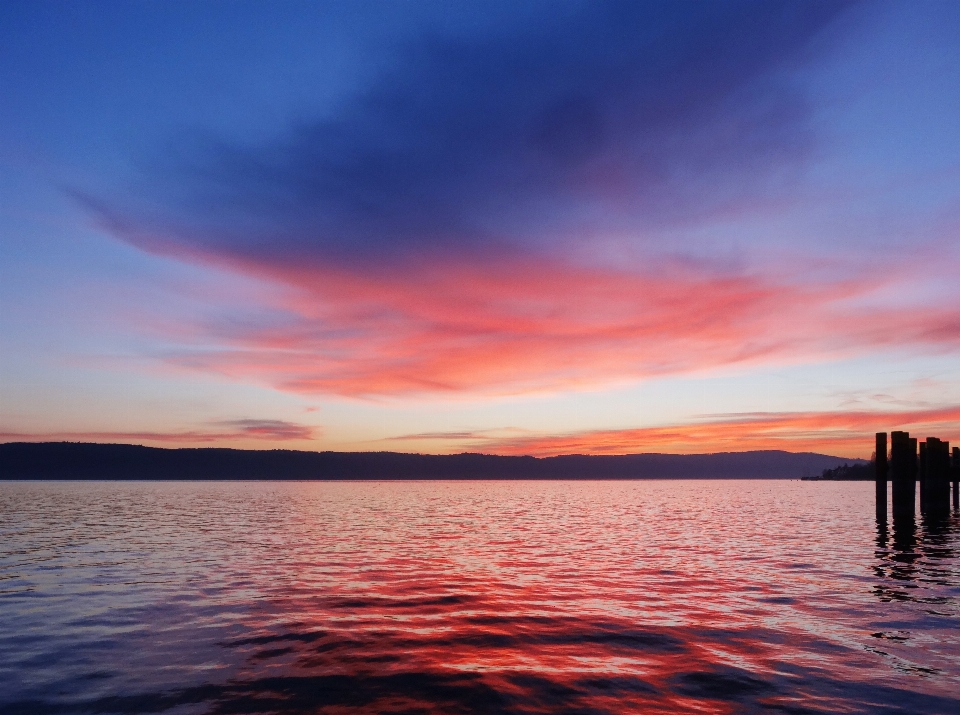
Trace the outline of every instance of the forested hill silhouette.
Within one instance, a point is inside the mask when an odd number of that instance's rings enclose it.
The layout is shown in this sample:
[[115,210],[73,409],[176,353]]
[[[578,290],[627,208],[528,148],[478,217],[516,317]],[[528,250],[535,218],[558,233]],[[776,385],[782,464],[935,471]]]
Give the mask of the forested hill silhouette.
[[808,452],[762,451],[683,455],[653,453],[613,456],[574,455],[539,458],[524,456],[500,456],[470,453],[450,455],[428,455],[387,452],[313,452],[282,450],[242,450],[219,448],[192,448],[170,449],[121,444],[69,443],[13,443],[0,444],[0,479],[205,480],[287,480],[548,479],[741,478],[796,478],[815,475],[844,463],[863,462]]

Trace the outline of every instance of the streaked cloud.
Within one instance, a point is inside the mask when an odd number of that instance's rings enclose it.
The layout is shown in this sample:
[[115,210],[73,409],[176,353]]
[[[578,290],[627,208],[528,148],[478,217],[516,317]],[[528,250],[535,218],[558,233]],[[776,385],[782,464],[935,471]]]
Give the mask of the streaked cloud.
[[934,409],[906,411],[870,411],[783,413],[751,413],[715,416],[684,424],[617,430],[598,430],[560,435],[529,435],[506,438],[486,438],[473,443],[478,450],[504,454],[546,456],[564,454],[623,454],[647,452],[696,453],[773,449],[795,452],[808,451],[858,458],[869,457],[875,432],[901,429],[913,432],[922,439],[929,435],[955,441],[960,440],[960,405]]
[[82,441],[105,442],[143,442],[155,444],[187,444],[230,443],[256,441],[277,442],[314,439],[321,431],[316,427],[278,420],[239,419],[210,423],[215,429],[204,429],[161,431],[71,431],[25,432],[0,430],[0,439],[7,441]]
[[402,269],[370,269],[364,273],[306,268],[270,272],[269,276],[289,289],[278,301],[276,322],[234,323],[210,326],[208,344],[163,355],[168,364],[262,382],[292,392],[359,396],[470,392],[481,394],[568,389],[720,367],[824,360],[868,351],[916,348],[951,351],[960,347],[960,308],[950,304],[916,309],[869,302],[884,280],[869,276],[855,279],[818,282],[751,274],[730,275],[695,266],[664,262],[647,272],[594,268],[515,256],[494,262],[423,264],[412,274]]
[[247,437],[254,437],[272,440],[312,439],[317,431],[316,427],[308,426],[280,420],[239,419],[221,422],[224,428],[235,430],[235,434]]
[[465,431],[459,432],[433,432],[417,433],[401,435],[385,438],[383,441],[389,442],[420,441],[439,440],[444,441],[454,441],[461,442],[465,440],[472,440],[481,437],[480,433]]

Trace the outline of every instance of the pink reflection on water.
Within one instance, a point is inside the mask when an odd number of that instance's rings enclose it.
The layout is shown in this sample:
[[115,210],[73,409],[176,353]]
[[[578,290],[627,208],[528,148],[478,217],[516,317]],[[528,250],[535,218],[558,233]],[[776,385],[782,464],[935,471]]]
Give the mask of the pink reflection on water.
[[895,536],[873,522],[872,483],[647,482],[490,482],[147,484],[9,484],[0,486],[5,533],[3,608],[1,612],[0,659],[23,677],[8,704],[60,713],[83,707],[108,712],[411,712],[443,713],[796,712],[954,712],[960,675],[958,516]]

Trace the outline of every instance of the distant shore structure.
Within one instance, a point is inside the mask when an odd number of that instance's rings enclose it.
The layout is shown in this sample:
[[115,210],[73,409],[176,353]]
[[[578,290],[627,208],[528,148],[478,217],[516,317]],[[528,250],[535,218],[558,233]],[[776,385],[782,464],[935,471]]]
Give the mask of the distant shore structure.
[[921,442],[904,431],[893,431],[890,435],[890,448],[888,460],[886,431],[876,433],[875,453],[876,507],[877,519],[886,519],[888,502],[887,495],[888,476],[892,484],[891,495],[893,517],[895,521],[913,519],[916,508],[916,487],[919,482],[921,512],[926,516],[935,517],[949,512],[952,492],[953,509],[960,509],[960,447],[953,447],[952,453],[948,442],[932,436]]

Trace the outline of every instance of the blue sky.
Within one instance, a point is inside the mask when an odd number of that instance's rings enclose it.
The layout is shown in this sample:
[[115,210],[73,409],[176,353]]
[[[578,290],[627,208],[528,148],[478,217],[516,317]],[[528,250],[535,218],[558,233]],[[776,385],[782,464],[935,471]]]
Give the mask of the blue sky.
[[871,431],[902,427],[960,440],[960,94],[960,11],[954,3],[343,3],[11,3],[0,9],[0,284],[0,431],[5,439],[83,439],[159,444],[504,453],[707,451],[774,447],[868,457]]

